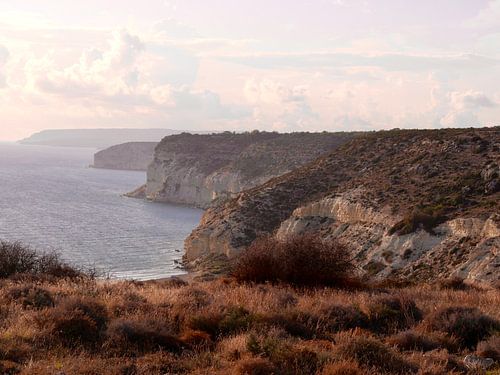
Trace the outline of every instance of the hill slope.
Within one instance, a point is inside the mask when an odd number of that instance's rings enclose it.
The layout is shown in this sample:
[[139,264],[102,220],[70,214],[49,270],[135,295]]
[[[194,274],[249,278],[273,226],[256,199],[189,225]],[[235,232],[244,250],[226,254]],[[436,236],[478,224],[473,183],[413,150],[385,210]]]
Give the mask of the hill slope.
[[155,201],[179,203],[207,207],[215,200],[225,199],[240,191],[256,186],[313,160],[319,156],[334,149],[355,135],[347,133],[300,133],[282,134],[281,133],[257,132],[238,134],[228,132],[219,134],[201,135],[183,134],[170,136],[163,139],[156,149],[153,163],[149,166],[146,190],[147,198]]
[[321,236],[337,238],[350,246],[359,265],[369,273],[380,276],[397,276],[402,275],[425,279],[441,276],[458,275],[486,283],[498,282],[500,274],[500,127],[495,128],[431,130],[385,131],[360,136],[314,162],[253,189],[242,192],[236,198],[208,210],[185,244],[187,262],[197,261],[212,254],[236,255],[259,236],[271,233],[282,236],[311,231],[319,232]]
[[74,147],[84,147],[101,149],[128,142],[158,142],[164,137],[168,135],[180,133],[180,131],[169,129],[55,129],[42,131],[20,141],[20,143],[25,144],[53,146]]
[[122,144],[113,146],[98,152],[94,156],[94,162],[93,167],[106,169],[129,170],[146,171],[153,158],[154,151],[158,143],[156,142],[129,142]]

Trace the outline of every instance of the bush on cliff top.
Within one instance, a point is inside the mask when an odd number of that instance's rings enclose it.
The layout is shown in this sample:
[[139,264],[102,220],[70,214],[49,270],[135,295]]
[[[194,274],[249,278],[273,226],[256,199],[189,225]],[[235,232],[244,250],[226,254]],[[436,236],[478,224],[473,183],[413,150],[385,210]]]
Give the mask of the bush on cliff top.
[[279,240],[272,237],[266,237],[256,240],[240,257],[233,273],[237,280],[261,283],[266,282],[283,282],[298,286],[322,286],[349,287],[355,285],[352,276],[355,267],[352,261],[351,256],[346,246],[334,241],[326,241],[313,234],[304,234],[283,240]]

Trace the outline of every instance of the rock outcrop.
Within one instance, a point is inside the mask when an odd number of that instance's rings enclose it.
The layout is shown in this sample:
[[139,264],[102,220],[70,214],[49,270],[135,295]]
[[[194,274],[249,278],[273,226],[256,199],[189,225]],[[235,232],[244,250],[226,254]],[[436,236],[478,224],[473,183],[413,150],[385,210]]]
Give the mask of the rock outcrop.
[[254,131],[250,133],[237,134],[228,132],[219,134],[203,135],[182,134],[165,137],[155,150],[154,160],[149,167],[145,192],[147,198],[154,201],[186,204],[205,208],[216,202],[230,198],[239,192],[262,184],[274,177],[279,176],[310,162],[322,154],[333,150],[355,135],[347,133],[299,133],[285,134]]
[[458,276],[477,283],[494,284],[500,281],[500,127],[479,129],[403,130],[385,131],[361,135],[329,154],[288,174],[271,180],[263,185],[240,193],[233,199],[208,209],[200,224],[185,242],[185,261],[194,265],[202,259],[219,253],[230,258],[236,256],[259,236],[271,234],[281,237],[312,231],[325,238],[335,238],[349,246],[358,265],[375,277],[409,277],[414,280],[453,276]]
[[97,168],[123,170],[127,170],[146,171],[153,160],[154,151],[158,143],[156,142],[131,142],[117,145],[98,152],[94,156],[94,162],[92,167]]

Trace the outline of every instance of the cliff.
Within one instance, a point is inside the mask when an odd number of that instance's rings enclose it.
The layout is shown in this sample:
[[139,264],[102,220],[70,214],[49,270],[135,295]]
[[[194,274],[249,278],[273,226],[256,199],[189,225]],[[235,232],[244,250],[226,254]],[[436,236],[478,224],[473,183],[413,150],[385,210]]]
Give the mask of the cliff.
[[158,143],[156,142],[131,142],[117,145],[98,152],[94,156],[93,168],[124,170],[129,170],[146,171],[149,165],[153,160],[154,151]]
[[202,135],[182,134],[165,137],[155,150],[154,159],[148,169],[145,192],[148,199],[155,201],[187,204],[205,208],[209,206],[215,201],[223,200],[239,192],[262,184],[272,178],[288,172],[313,160],[319,156],[334,149],[353,137],[353,134],[343,133],[297,133],[285,134],[255,131],[251,133],[236,134],[228,132],[218,134]]
[[82,147],[102,149],[127,142],[157,142],[167,135],[181,133],[177,130],[167,129],[55,129],[51,130],[45,130],[34,134],[27,138],[18,142],[23,144],[34,145],[56,146],[71,147]]
[[193,266],[215,255],[230,258],[236,256],[259,236],[269,234],[284,236],[312,231],[325,238],[335,238],[349,246],[357,263],[367,273],[376,277],[410,277],[416,280],[456,275],[480,283],[490,284],[499,282],[500,272],[500,127],[476,129],[417,130],[400,130],[376,132],[359,136],[327,155],[286,175],[270,180],[265,184],[238,194],[235,198],[207,210],[200,224],[185,242],[185,259]]

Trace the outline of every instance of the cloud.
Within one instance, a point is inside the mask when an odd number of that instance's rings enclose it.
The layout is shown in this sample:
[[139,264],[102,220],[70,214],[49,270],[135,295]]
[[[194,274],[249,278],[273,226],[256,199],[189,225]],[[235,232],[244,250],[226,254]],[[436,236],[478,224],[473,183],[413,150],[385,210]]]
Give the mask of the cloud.
[[483,107],[493,107],[497,105],[495,102],[482,92],[470,90],[463,92],[453,91],[449,95],[452,106],[457,109],[475,109]]
[[165,37],[173,39],[188,39],[199,38],[200,36],[197,31],[193,28],[178,21],[172,18],[168,18],[157,23],[153,26],[153,31],[160,34],[163,34]]
[[288,86],[280,82],[268,78],[260,80],[254,78],[246,81],[244,88],[244,95],[250,105],[253,105],[253,120],[256,127],[267,128],[270,126],[275,130],[285,131],[296,130],[306,130],[312,126],[316,126],[320,116],[314,112],[309,102],[309,95],[308,88],[303,85]]
[[500,0],[493,0],[489,1],[486,7],[480,10],[478,14],[465,22],[465,26],[476,29],[485,30],[494,29],[500,27]]
[[452,127],[465,127],[476,126],[480,123],[478,117],[479,110],[483,108],[490,108],[494,107],[498,104],[482,92],[469,90],[464,92],[456,91],[450,92],[448,95],[449,105],[448,112],[439,121],[441,125]]
[[6,87],[7,83],[6,82],[6,73],[5,71],[6,67],[6,63],[9,57],[9,51],[4,46],[0,45],[0,89]]
[[500,66],[500,60],[477,55],[469,54],[454,56],[443,56],[396,54],[364,55],[360,54],[344,53],[311,53],[307,54],[267,54],[225,57],[220,58],[224,60],[260,69],[275,69],[292,68],[297,69],[353,67],[379,67],[389,71],[424,71],[436,69],[455,69],[459,70],[480,69],[496,66]]

